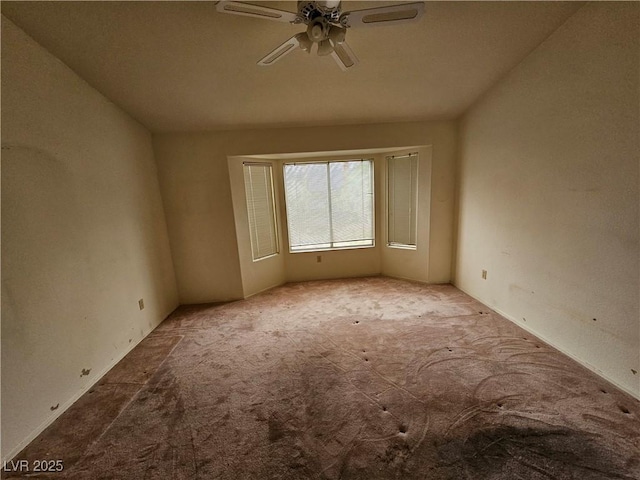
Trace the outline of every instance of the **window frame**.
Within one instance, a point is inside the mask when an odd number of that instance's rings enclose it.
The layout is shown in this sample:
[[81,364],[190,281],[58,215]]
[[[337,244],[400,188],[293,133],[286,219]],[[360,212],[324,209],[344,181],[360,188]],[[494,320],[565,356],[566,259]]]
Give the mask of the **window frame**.
[[[245,190],[245,204],[247,208],[247,217],[249,232],[252,257],[252,261],[256,262],[277,256],[280,252],[280,246],[276,197],[272,162],[243,161],[243,178]],[[246,186],[246,171],[245,167],[253,167],[259,167],[268,168],[270,189],[271,206],[269,218],[271,219],[273,228],[275,251],[262,256],[256,257],[256,252],[254,246],[254,228],[252,228],[251,213],[251,208],[249,202],[248,192]],[[256,225],[254,212],[254,226]]]
[[[300,160],[283,162],[282,167],[282,175],[283,193],[287,230],[288,253],[292,254],[318,252],[349,250],[375,248],[376,244],[376,215],[375,158],[369,157],[367,158],[349,158],[327,159]],[[330,165],[345,162],[368,162],[371,167],[371,183],[370,187],[371,195],[371,221],[372,235],[371,244],[361,245],[332,246],[322,247],[314,246],[322,244],[316,244],[307,248],[299,248],[293,249],[291,242],[291,233],[289,211],[289,206],[287,202],[286,167],[292,165],[307,165],[312,164],[327,165],[327,171],[330,172]],[[331,213],[331,201],[330,190],[328,190],[329,209]],[[330,176],[326,179],[330,185]],[[342,242],[330,242],[333,244]]]

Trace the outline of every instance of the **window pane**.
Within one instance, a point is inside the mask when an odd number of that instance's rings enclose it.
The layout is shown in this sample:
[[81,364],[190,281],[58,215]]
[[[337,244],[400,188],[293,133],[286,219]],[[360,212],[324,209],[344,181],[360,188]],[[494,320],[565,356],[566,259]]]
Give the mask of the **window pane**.
[[417,178],[418,158],[416,154],[399,157],[387,157],[388,209],[388,245],[411,246],[416,246],[417,187]]
[[291,252],[323,249],[372,246],[374,240],[373,229],[373,162],[369,160],[289,164],[284,166],[285,180],[285,195]]
[[333,243],[355,242],[365,240],[373,241],[373,218],[372,161],[367,161],[330,162],[331,209],[332,231],[332,239]]
[[244,164],[244,174],[246,198],[253,259],[255,260],[278,253],[278,246],[275,217],[274,199],[272,182],[271,165],[267,164]]
[[285,165],[284,170],[285,178],[285,196],[289,233],[291,251],[313,248],[329,248],[331,243],[329,198],[328,191],[328,173],[327,164],[299,164],[297,165]]

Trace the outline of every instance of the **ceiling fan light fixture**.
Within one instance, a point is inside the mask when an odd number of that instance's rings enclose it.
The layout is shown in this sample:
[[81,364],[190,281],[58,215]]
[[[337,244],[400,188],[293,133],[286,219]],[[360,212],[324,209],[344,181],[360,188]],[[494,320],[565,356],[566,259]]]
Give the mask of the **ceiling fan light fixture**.
[[340,44],[344,43],[346,34],[346,29],[341,27],[331,26],[329,32],[329,38],[332,42],[336,44]]
[[325,56],[330,55],[333,51],[333,47],[328,39],[321,41],[318,45],[318,52],[317,52],[319,56]]
[[320,42],[326,39],[328,34],[328,24],[324,18],[321,17],[316,19],[309,23],[307,30],[307,34],[310,41],[315,42]]
[[313,45],[313,42],[309,39],[307,33],[303,32],[298,34],[295,37],[298,41],[300,48],[304,51],[308,53],[310,53]]

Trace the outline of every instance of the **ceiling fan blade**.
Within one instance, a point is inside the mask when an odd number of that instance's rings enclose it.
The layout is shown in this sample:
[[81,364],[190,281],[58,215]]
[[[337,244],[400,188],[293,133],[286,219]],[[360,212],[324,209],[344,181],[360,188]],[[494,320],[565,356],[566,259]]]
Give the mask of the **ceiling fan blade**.
[[383,25],[388,25],[412,22],[418,20],[424,13],[424,2],[415,2],[411,3],[382,7],[346,12],[343,15],[347,16],[347,26],[354,28]]
[[294,13],[277,9],[240,2],[232,1],[219,1],[216,6],[216,10],[219,12],[253,17],[289,23],[293,23],[297,21],[298,17],[297,13]]
[[290,53],[300,46],[297,35],[292,37],[276,48],[256,63],[261,66],[267,66],[271,65]]
[[333,49],[331,55],[343,71],[346,71],[357,65],[359,61],[347,43],[343,41],[342,43],[332,43]]

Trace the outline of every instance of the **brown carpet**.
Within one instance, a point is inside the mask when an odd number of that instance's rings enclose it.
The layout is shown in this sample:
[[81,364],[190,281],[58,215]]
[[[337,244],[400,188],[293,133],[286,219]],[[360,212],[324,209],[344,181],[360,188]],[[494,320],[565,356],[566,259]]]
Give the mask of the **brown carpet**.
[[47,477],[63,479],[378,479],[581,479],[640,479],[640,403],[452,286],[427,286],[383,277],[289,284],[244,301],[179,308],[118,365],[26,449],[16,459],[63,459],[65,470]]

